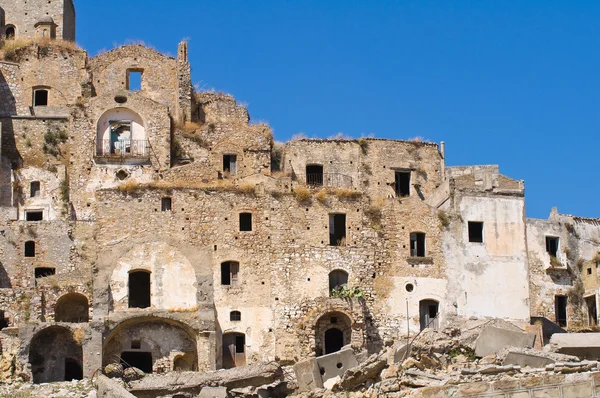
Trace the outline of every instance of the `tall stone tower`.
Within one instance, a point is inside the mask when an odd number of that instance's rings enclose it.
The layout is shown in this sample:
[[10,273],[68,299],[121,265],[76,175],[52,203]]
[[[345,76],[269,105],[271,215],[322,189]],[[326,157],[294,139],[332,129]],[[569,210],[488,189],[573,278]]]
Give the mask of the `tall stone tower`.
[[62,39],[70,41],[75,41],[76,22],[76,15],[73,0],[0,0],[0,32],[4,38],[10,39],[16,37],[47,37],[55,39]]

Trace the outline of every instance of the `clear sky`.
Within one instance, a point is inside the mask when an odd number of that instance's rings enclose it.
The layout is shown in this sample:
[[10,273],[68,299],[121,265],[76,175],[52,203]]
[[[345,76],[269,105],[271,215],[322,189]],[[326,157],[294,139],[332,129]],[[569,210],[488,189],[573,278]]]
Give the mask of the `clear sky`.
[[239,102],[247,103],[252,119],[269,122],[277,140],[283,141],[300,132],[310,137],[331,137],[339,132],[355,137],[372,134],[383,138],[406,139],[418,136],[434,142],[446,141],[447,165],[499,164],[501,173],[526,182],[527,216],[546,219],[553,205],[561,212],[588,217],[600,217],[598,171],[598,134],[600,126],[600,1],[556,0],[401,1],[351,0],[170,0],[75,0],[78,20],[77,42],[93,55],[131,40],[141,40],[162,52],[175,54],[179,40],[189,38],[193,80],[202,88],[232,93]]

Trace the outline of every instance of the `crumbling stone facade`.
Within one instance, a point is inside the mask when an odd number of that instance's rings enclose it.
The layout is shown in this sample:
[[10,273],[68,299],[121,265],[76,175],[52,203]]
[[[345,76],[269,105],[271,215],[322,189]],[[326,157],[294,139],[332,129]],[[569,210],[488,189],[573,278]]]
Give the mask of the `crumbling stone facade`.
[[[370,353],[426,328],[436,328],[470,319],[504,318],[526,326],[533,315],[556,325],[555,296],[577,290],[577,299],[568,301],[567,322],[596,323],[598,221],[554,214],[549,221],[525,219],[524,183],[501,175],[497,166],[445,167],[444,146],[426,142],[363,138],[356,140],[296,140],[280,145],[274,142],[269,126],[251,123],[248,111],[227,94],[193,91],[187,43],[179,43],[177,59],[140,45],[124,46],[91,58],[84,51],[59,41],[31,40],[10,51],[10,61],[0,61],[1,156],[0,161],[0,319],[3,363],[15,363],[2,378],[20,377],[39,382],[88,377],[103,366],[116,362],[157,373],[179,370],[208,370],[274,360],[289,364],[347,346]],[[28,18],[22,18],[20,2],[1,3],[6,22],[17,26],[16,36],[32,37],[29,25],[43,17],[45,2],[28,0]],[[52,1],[57,39],[74,40],[75,25],[71,2]],[[542,239],[547,233],[560,238],[570,250],[557,252],[553,266]],[[133,87],[132,73],[140,74],[140,88]],[[59,345],[60,355],[49,358]]]

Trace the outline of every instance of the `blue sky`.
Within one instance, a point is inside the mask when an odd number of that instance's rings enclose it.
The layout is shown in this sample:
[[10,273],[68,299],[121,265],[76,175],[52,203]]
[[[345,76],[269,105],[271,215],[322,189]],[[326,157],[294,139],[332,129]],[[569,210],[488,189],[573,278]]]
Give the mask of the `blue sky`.
[[558,206],[560,212],[600,218],[597,149],[600,124],[600,1],[465,1],[245,0],[176,0],[169,2],[150,0],[75,0],[78,20],[77,42],[93,55],[129,40],[141,40],[162,52],[175,54],[179,40],[189,39],[194,82],[202,88],[232,93],[239,102],[247,103],[252,119],[269,122],[277,140],[284,141],[300,131],[310,137],[331,137],[339,132],[355,137],[372,134],[378,137],[405,139],[419,136],[434,142],[446,141],[447,165],[499,164],[502,174],[526,181],[527,216],[546,219],[552,206]]

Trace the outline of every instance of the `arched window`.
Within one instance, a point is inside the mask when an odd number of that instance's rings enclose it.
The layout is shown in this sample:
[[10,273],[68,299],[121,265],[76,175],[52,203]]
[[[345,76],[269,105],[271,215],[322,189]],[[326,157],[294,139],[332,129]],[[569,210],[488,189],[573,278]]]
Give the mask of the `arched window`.
[[7,40],[11,40],[15,38],[16,34],[16,30],[14,26],[7,26],[5,30],[5,36]]
[[48,106],[49,91],[47,88],[36,88],[33,92],[33,106]]
[[140,271],[133,271],[129,273],[129,308],[147,308],[151,306],[151,299],[150,272],[144,270]]
[[76,293],[68,293],[59,298],[55,307],[55,322],[84,323],[89,321],[89,306],[87,298],[84,295]]
[[26,241],[24,247],[24,256],[27,257],[35,257],[35,241]]
[[128,108],[121,107],[111,109],[103,114],[98,121],[96,138],[97,146],[96,157],[141,158],[148,158],[150,153],[149,149],[150,147],[147,138],[143,120],[140,115]]
[[331,295],[334,289],[338,289],[345,285],[347,285],[348,281],[348,272],[341,270],[335,270],[329,273],[329,290]]
[[230,321],[241,321],[241,312],[239,311],[231,311],[230,314]]
[[411,232],[410,235],[410,257],[425,257],[425,233],[417,232]]

